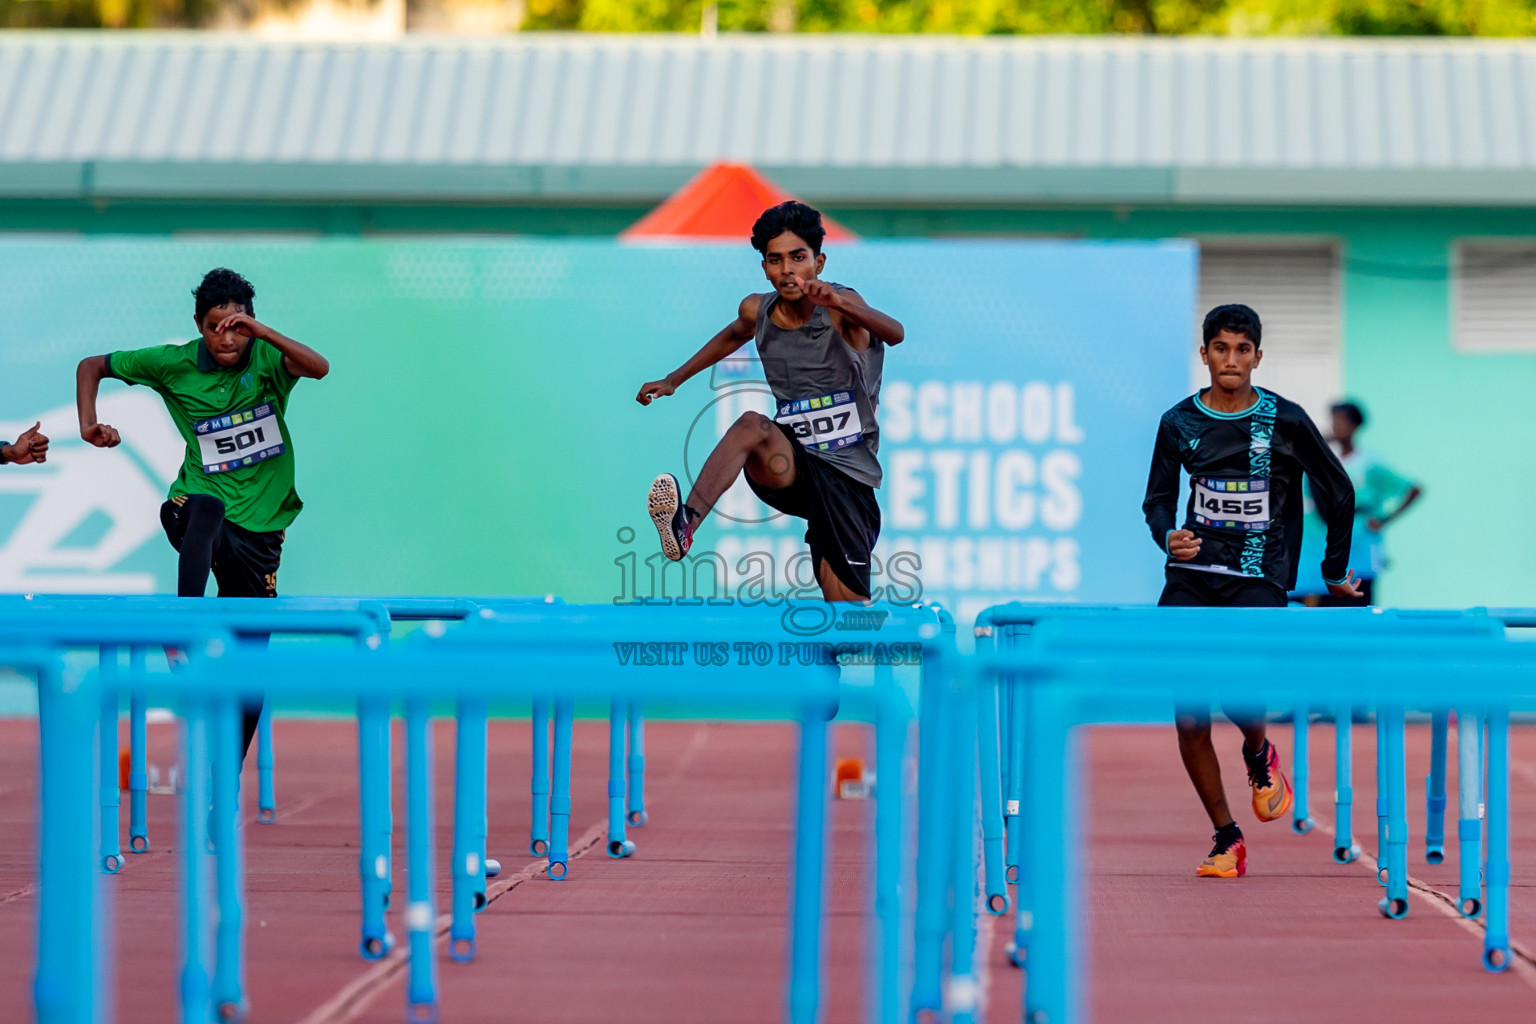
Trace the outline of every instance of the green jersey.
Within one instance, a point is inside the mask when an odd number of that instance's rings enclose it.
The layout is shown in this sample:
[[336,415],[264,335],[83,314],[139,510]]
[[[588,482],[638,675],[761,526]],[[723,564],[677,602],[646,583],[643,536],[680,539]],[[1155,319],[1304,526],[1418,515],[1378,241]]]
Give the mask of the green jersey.
[[225,505],[227,520],[253,532],[284,530],[303,508],[294,486],[294,455],[284,416],[287,400],[297,379],[285,366],[282,353],[262,340],[252,339],[240,361],[231,368],[220,367],[200,340],[119,352],[107,356],[106,374],[129,383],[146,385],[160,394],[186,446],[186,455],[169,496],[204,494],[219,498]]

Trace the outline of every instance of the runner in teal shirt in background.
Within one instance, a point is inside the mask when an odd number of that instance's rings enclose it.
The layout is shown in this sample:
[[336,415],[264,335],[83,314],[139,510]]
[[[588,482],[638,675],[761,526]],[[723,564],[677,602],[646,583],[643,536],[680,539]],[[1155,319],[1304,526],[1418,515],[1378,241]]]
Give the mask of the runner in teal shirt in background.
[[1357,402],[1343,402],[1332,407],[1332,438],[1337,454],[1355,489],[1355,523],[1349,564],[1360,576],[1362,595],[1358,602],[1330,596],[1317,570],[1326,528],[1308,497],[1304,528],[1302,572],[1292,596],[1312,606],[1374,605],[1374,582],[1386,565],[1382,533],[1386,525],[1404,513],[1423,494],[1420,485],[1394,471],[1374,452],[1355,444],[1355,435],[1366,423],[1365,413]]

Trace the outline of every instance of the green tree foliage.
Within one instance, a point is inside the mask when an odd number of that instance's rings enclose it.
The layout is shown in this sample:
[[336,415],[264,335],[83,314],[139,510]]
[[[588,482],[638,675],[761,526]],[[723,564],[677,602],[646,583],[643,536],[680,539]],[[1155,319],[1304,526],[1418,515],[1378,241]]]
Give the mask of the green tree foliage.
[[[710,5],[721,31],[1003,34],[1203,34],[1233,36],[1280,35],[1453,35],[1524,36],[1536,34],[1536,0],[721,0],[711,5],[705,0],[526,0],[525,29],[619,32],[698,32]],[[214,21],[236,25],[262,1],[290,7],[305,0],[0,0],[0,27],[199,27]]]
[[[983,34],[1101,33],[1250,35],[1479,35],[1520,36],[1536,34],[1536,0],[719,0],[716,10],[721,31],[793,30],[807,32],[938,33]],[[616,32],[697,31],[703,19],[705,0],[528,0],[527,29],[572,29]]]
[[240,13],[247,0],[98,0],[0,0],[0,28],[194,28],[206,26],[221,11]]

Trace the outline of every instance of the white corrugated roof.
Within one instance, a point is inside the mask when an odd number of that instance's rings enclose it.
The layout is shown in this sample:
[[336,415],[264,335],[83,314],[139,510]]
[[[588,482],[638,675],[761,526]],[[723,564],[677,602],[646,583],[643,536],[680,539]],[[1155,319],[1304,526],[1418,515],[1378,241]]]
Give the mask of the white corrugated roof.
[[1131,190],[1177,191],[1177,172],[1267,172],[1282,190],[1306,185],[1291,173],[1405,172],[1431,184],[1446,172],[1492,173],[1482,186],[1536,168],[1536,44],[1504,41],[870,37],[828,36],[612,36],[523,34],[484,39],[427,36],[388,43],[289,43],[210,33],[8,33],[0,37],[0,164],[280,165],[286,168],[539,168],[556,176],[566,170],[694,168],[720,158],[820,173],[829,186],[857,191],[851,172],[874,171],[886,190],[1003,189],[985,174],[1019,170],[1153,172],[1154,177],[1115,177]]

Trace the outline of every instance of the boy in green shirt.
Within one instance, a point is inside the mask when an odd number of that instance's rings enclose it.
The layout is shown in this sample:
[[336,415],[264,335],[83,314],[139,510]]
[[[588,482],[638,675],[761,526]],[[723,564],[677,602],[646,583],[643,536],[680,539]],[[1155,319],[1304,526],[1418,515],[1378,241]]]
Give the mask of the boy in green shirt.
[[[204,597],[210,570],[217,581],[219,597],[274,597],[284,532],[303,506],[294,488],[294,458],[284,415],[289,394],[299,378],[322,379],[330,369],[324,356],[253,319],[254,287],[235,271],[221,268],[210,271],[194,292],[199,340],[88,357],[77,368],[77,408],[82,439],[100,448],[120,444],[119,431],[97,421],[96,396],[103,376],[150,387],[160,395],[187,447],[182,467],[161,510],[161,521],[179,557],[177,594]],[[246,707],[244,743],[249,746],[261,707]]]

